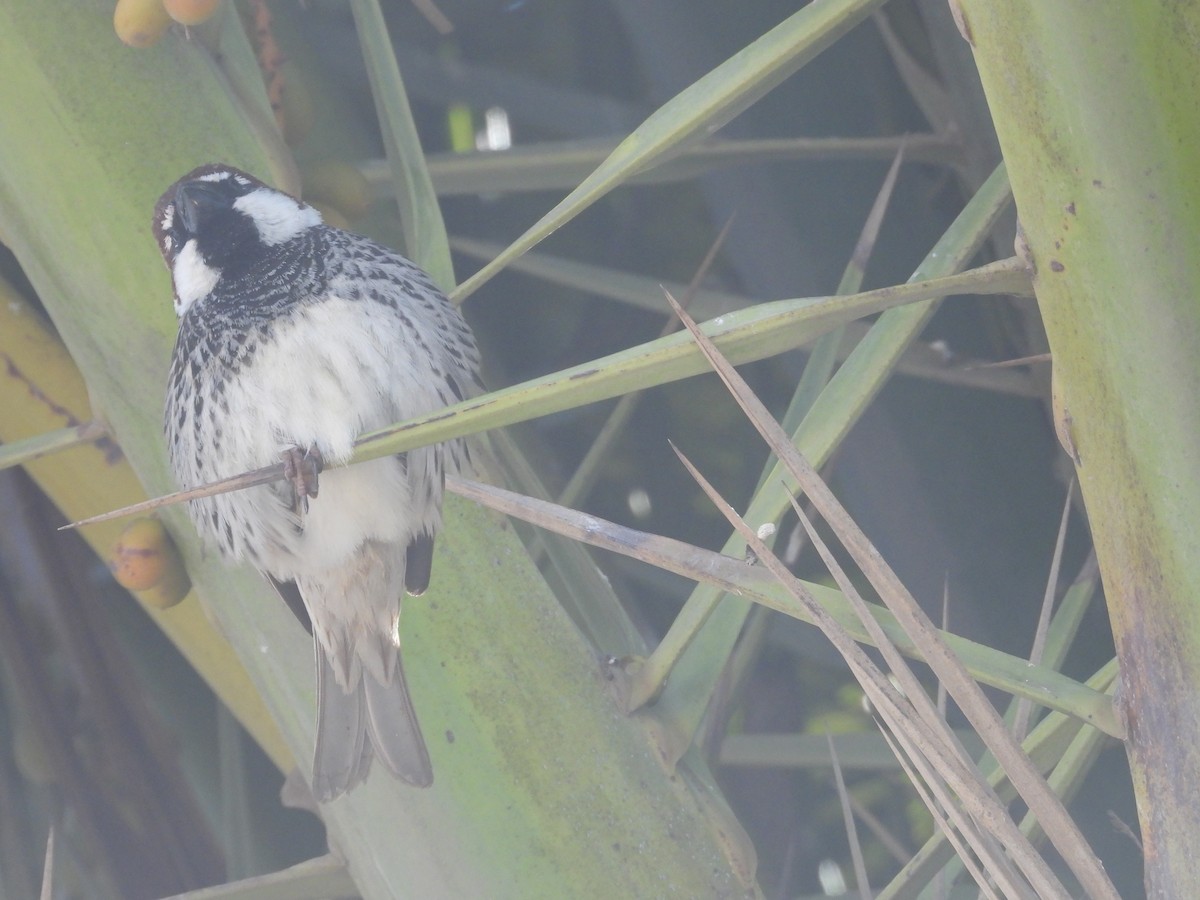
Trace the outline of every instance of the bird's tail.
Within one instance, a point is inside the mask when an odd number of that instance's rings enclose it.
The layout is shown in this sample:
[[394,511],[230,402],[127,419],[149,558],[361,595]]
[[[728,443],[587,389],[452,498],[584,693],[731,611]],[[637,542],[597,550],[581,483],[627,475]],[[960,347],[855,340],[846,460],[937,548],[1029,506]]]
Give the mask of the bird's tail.
[[434,781],[431,763],[410,698],[401,662],[397,654],[391,684],[382,684],[364,669],[349,692],[342,689],[319,641],[315,641],[318,673],[317,733],[312,784],[314,795],[319,802],[327,802],[343,794],[366,778],[374,754],[394,776],[414,786],[427,787]]

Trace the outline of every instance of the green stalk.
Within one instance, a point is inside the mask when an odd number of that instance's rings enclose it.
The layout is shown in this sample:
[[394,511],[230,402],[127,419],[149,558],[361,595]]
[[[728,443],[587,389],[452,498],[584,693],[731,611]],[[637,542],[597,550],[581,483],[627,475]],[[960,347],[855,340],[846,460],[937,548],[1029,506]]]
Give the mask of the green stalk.
[[1147,892],[1150,897],[1200,897],[1199,806],[1186,786],[1200,781],[1200,524],[1196,499],[1200,494],[1200,257],[1195,248],[1200,229],[1200,124],[1195,101],[1200,94],[1200,6],[1136,0],[1099,4],[1077,0],[961,0],[961,28],[971,39],[1006,160],[1030,257],[1036,266],[1036,289],[1054,360],[1059,430],[1073,447],[1123,671],[1121,693],[1129,724],[1128,749],[1145,848]]

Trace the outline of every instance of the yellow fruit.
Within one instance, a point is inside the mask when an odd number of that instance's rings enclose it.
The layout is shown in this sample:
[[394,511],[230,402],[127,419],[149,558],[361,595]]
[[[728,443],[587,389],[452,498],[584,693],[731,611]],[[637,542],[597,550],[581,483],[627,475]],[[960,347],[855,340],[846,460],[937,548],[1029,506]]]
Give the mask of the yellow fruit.
[[356,167],[343,161],[329,160],[305,167],[301,173],[304,199],[309,202],[319,201],[332,205],[353,220],[367,214],[372,202],[371,188],[366,179]]
[[168,15],[177,22],[186,26],[193,26],[201,24],[213,16],[220,4],[221,0],[161,0]]
[[190,583],[181,559],[168,533],[157,519],[142,518],[136,520],[124,529],[117,541],[109,558],[109,566],[117,582],[128,589],[137,592],[140,599],[156,608],[165,609],[181,601],[190,588]]
[[171,19],[164,8],[161,0],[118,0],[114,13],[114,28],[119,39],[129,46],[139,48],[149,47],[158,42],[171,23]]
[[191,589],[190,579],[180,560],[177,565],[172,565],[168,567],[162,580],[148,589],[132,592],[144,604],[157,610],[165,610],[177,605],[187,596]]

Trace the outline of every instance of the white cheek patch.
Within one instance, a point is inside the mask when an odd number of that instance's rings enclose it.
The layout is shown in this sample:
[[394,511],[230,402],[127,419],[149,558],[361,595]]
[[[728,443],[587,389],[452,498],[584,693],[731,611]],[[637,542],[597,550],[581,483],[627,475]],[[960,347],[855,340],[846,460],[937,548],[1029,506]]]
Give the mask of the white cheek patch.
[[221,275],[221,270],[208,265],[198,251],[195,239],[188,241],[175,258],[172,269],[173,280],[175,289],[175,309],[178,317],[182,317],[193,303],[207,296],[215,287]]
[[268,246],[280,244],[294,238],[309,228],[322,224],[321,214],[311,207],[305,206],[285,194],[261,187],[233,201],[233,207],[251,219],[256,227],[261,241]]

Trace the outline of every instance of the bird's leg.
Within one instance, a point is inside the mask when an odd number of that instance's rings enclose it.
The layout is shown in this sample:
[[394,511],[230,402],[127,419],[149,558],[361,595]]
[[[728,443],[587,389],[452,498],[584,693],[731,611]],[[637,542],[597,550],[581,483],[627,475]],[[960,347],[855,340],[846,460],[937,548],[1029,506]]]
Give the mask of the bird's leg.
[[308,499],[318,497],[319,476],[324,464],[322,455],[314,444],[304,450],[295,445],[283,452],[284,477],[291,485],[293,490],[292,511],[298,513],[306,513],[308,509]]

